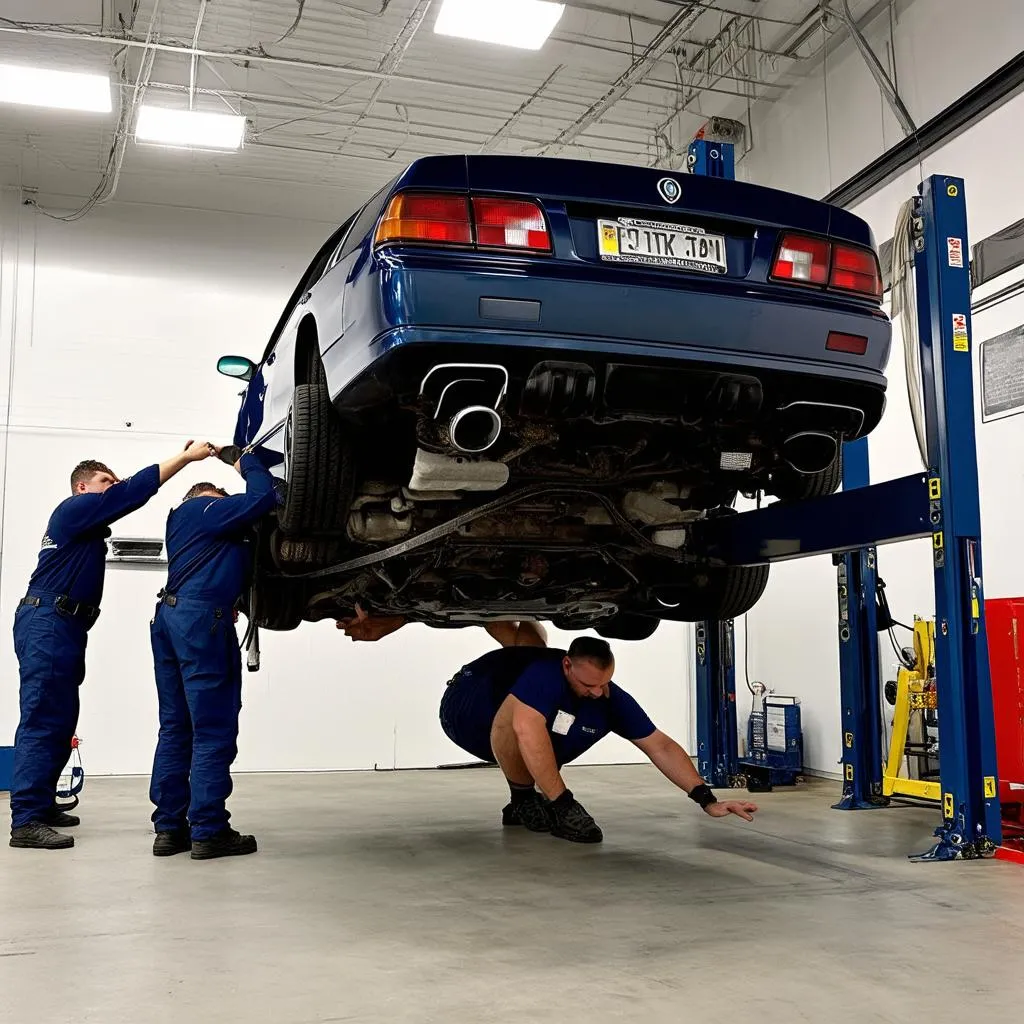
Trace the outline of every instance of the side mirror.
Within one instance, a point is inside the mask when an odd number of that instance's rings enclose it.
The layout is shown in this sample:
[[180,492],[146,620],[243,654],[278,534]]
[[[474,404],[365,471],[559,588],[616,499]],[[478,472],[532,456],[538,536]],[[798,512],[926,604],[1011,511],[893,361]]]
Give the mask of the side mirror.
[[218,372],[227,376],[247,381],[251,380],[255,373],[257,368],[253,362],[246,357],[231,355],[221,357],[218,361],[217,366]]

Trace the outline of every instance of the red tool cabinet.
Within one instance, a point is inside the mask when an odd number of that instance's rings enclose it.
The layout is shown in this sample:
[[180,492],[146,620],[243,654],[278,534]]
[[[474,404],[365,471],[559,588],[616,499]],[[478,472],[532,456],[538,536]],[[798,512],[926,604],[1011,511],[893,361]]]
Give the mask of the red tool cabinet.
[[999,777],[999,796],[1004,808],[1004,840],[1024,840],[1024,598],[988,599],[985,606],[996,732],[997,762]]

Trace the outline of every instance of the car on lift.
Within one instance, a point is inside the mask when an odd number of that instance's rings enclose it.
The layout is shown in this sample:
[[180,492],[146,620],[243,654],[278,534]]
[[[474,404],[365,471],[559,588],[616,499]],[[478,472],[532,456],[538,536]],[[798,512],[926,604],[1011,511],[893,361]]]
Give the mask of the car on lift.
[[234,442],[260,456],[279,480],[279,508],[261,533],[251,604],[254,621],[273,630],[351,614],[354,607],[442,627],[513,617],[534,618],[619,639],[645,639],[662,620],[726,619],[745,613],[764,593],[769,567],[716,565],[695,539],[694,521],[729,514],[739,493],[796,501],[830,493],[841,485],[843,442],[865,436],[883,412],[891,331],[873,237],[865,221],[826,203],[746,183],[628,166],[531,157],[445,156],[416,160],[328,237],[294,290],[258,363],[240,355],[220,358],[219,371],[246,381]]

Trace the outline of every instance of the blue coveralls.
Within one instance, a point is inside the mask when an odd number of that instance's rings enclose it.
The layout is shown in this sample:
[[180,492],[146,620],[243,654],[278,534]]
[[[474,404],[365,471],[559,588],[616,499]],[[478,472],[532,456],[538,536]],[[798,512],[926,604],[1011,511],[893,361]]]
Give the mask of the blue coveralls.
[[223,497],[202,496],[186,500],[168,516],[167,529],[168,581],[150,628],[159,704],[160,729],[150,789],[156,833],[190,827],[193,840],[207,840],[226,828],[230,816],[225,805],[232,788],[230,768],[237,753],[238,718],[241,705],[241,657],[233,621],[233,608],[249,579],[252,565],[252,542],[249,527],[275,507],[274,479],[253,455],[243,455],[240,468],[246,483],[246,493]]
[[14,642],[20,670],[20,722],[16,734],[11,803],[13,829],[35,822],[46,822],[54,812],[56,785],[70,754],[79,714],[79,687],[84,678],[87,632],[98,614],[105,577],[106,537],[110,535],[109,525],[145,504],[159,489],[159,468],[154,464],[102,492],[77,494],[64,500],[50,516],[36,568],[30,579],[27,592],[15,615]]

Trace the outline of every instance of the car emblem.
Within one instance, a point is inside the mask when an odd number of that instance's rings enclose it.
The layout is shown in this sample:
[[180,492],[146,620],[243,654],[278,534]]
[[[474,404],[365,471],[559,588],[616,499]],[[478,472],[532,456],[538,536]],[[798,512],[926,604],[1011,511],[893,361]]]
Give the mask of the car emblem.
[[658,181],[657,186],[658,192],[665,201],[670,204],[675,204],[681,198],[682,190],[678,181],[673,178],[665,177]]

